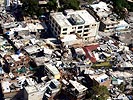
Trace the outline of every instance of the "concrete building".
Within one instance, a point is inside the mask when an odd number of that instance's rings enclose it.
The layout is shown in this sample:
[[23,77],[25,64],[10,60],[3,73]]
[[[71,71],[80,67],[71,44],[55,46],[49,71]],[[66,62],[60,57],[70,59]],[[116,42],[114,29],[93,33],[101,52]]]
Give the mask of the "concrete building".
[[86,93],[88,88],[81,84],[82,83],[76,82],[78,81],[69,80],[69,82],[68,82],[65,80],[63,80],[63,84],[62,93],[66,95],[69,99],[70,100],[84,100]]
[[129,28],[129,24],[125,21],[124,20],[116,21],[112,20],[108,18],[106,19],[108,20],[102,21],[100,25],[102,26],[100,27],[102,31],[106,32],[117,31],[123,31]]
[[[82,44],[82,38],[77,36],[76,34],[71,34],[69,35],[65,35],[65,36],[61,38],[61,42],[62,41],[64,45],[71,45],[78,44]],[[70,37],[71,37],[71,38],[70,39]]]
[[27,100],[35,100],[35,98],[38,98],[38,100],[42,100],[44,92],[40,91],[42,92],[39,92],[36,86],[27,86],[26,88],[25,86],[24,95],[24,99]]
[[61,75],[60,77],[60,73],[58,69],[54,66],[50,64],[45,64],[45,68],[52,74],[55,79],[60,79]]
[[118,15],[113,13],[112,8],[113,10],[113,6],[111,4],[107,4],[107,3],[100,1],[102,2],[98,2],[100,3],[89,5],[91,6],[87,5],[89,6],[89,11],[94,13],[96,17],[97,16],[99,18],[100,22],[99,30],[102,31],[106,32],[119,31],[123,31],[124,29],[124,31],[129,28],[129,25],[126,21],[122,20],[117,20],[118,16]]
[[101,73],[103,74],[98,75],[94,74],[95,75],[89,75],[90,79],[92,79],[93,83],[93,85],[97,85],[109,87],[111,82],[111,80],[107,74]]
[[61,86],[60,82],[55,79],[53,79],[49,81],[44,84],[45,83],[41,83],[36,85],[28,86],[24,88],[24,100],[37,100],[35,99],[40,100],[46,100],[45,97],[45,95],[48,99],[49,98],[53,96],[57,94],[55,93],[58,93],[60,89],[60,84]]
[[49,24],[50,22],[52,32],[56,35],[61,37],[65,35],[73,34],[77,34],[83,38],[84,40],[88,40],[93,38],[97,35],[99,27],[99,22],[85,10],[76,10],[76,11],[69,9],[71,10],[65,10],[64,13],[62,12],[51,13],[50,15]]

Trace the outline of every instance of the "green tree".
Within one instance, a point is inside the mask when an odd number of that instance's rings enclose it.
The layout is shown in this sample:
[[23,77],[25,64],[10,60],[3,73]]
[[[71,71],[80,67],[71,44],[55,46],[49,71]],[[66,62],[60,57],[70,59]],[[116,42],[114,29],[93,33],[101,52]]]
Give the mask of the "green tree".
[[80,4],[78,0],[59,0],[60,4],[61,6],[62,4],[61,8],[62,6],[62,10],[68,9],[72,9],[77,10],[79,9],[79,4]]
[[92,4],[94,1],[95,0],[85,0],[90,4]]
[[129,11],[133,12],[133,3],[131,3],[129,2],[130,7]]
[[42,9],[40,8],[38,4],[39,4],[38,0],[21,0],[22,4],[23,2],[22,8],[23,14],[26,16],[32,16],[37,15],[38,16],[42,13]]
[[49,2],[47,4],[47,9],[50,11],[54,10],[55,12],[57,9],[57,4],[56,0],[49,0]]
[[115,12],[121,17],[119,18],[123,18],[122,19],[126,17],[125,11],[124,10],[125,8],[130,9],[130,5],[128,4],[127,0],[112,0],[114,8],[114,12]]
[[121,83],[118,87],[123,93],[125,89],[125,87],[124,83]]
[[107,99],[109,96],[109,92],[106,86],[93,86],[92,88],[93,92],[92,99],[103,100],[107,100]]

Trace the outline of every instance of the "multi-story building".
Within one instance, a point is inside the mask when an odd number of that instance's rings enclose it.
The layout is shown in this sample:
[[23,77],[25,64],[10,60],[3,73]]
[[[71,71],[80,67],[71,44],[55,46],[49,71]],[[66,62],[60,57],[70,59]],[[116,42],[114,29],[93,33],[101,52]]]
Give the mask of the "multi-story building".
[[77,11],[71,10],[65,10],[64,13],[62,12],[51,13],[50,16],[49,22],[50,22],[52,32],[56,35],[61,37],[65,35],[74,34],[78,34],[78,36],[80,36],[85,40],[94,39],[98,32],[99,26],[99,21],[98,21],[91,15],[85,10],[75,10]]
[[24,96],[23,100],[37,100],[35,99],[40,100],[53,100],[52,97],[54,97],[60,90],[61,85],[59,81],[55,79],[53,79],[45,83],[35,84],[37,85],[26,86],[24,89]]
[[66,97],[70,100],[84,100],[85,98],[85,94],[86,96],[87,90],[88,88],[83,85],[80,83],[76,81],[71,80],[70,79],[68,83],[66,80],[63,80],[64,84],[63,82],[62,88],[62,92],[65,96],[66,94]]
[[106,86],[108,89],[110,86],[111,80],[108,75],[104,73],[98,74],[94,73],[96,74],[89,75],[88,81],[89,80],[93,86],[99,85],[100,86]]
[[106,32],[119,31],[126,31],[129,27],[129,25],[126,21],[122,20],[118,20],[118,15],[114,13],[113,14],[112,8],[113,10],[113,6],[110,4],[108,4],[104,2],[100,1],[100,2],[95,4],[89,5],[88,6],[88,11],[95,14],[93,15],[96,16],[98,19],[99,17],[100,23],[100,25],[99,30],[102,31]]

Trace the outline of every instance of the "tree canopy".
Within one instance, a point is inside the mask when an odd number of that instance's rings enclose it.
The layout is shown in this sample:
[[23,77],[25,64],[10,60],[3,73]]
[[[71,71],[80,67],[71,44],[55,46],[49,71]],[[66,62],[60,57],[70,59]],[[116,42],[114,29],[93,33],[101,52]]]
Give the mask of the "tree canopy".
[[39,16],[41,13],[42,12],[40,7],[37,5],[39,4],[38,0],[21,0],[22,4],[23,2],[22,8],[23,14],[27,16],[27,15],[30,16],[34,16],[35,15]]
[[118,87],[123,93],[125,89],[125,87],[124,83],[121,83]]
[[96,0],[85,0],[90,4],[91,4]]
[[125,0],[112,0],[116,8],[117,6],[118,9],[122,9],[126,7],[127,8],[131,7],[129,6],[127,1]]
[[57,9],[57,4],[56,0],[49,0],[49,2],[47,4],[47,9],[50,11],[54,10],[55,12]]
[[79,8],[79,1],[77,0],[59,0],[61,7],[63,10],[66,9],[71,9],[78,10]]
[[106,86],[100,86],[96,85],[98,86],[94,86],[92,87],[93,93],[92,97],[93,99],[102,100],[107,100],[108,96],[109,96],[109,92]]
[[126,0],[112,0],[114,8],[114,12],[116,12],[121,18],[125,18],[126,16],[124,9],[126,8],[127,9],[130,11],[133,11],[133,3],[130,3]]

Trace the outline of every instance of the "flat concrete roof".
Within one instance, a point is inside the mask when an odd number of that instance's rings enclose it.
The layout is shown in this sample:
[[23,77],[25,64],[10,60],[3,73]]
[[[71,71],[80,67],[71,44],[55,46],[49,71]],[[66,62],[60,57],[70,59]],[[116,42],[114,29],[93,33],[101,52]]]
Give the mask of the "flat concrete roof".
[[41,56],[43,57],[38,57],[34,58],[35,61],[38,67],[39,66],[44,65],[46,61],[50,61],[49,60],[47,57]]
[[97,12],[98,12],[101,11],[99,12],[106,11],[110,11],[109,7],[108,9],[108,4],[105,4],[107,3],[100,1],[102,2],[97,3],[99,4],[95,4],[89,5]]
[[72,12],[72,11],[73,10],[69,11],[68,10],[67,15],[65,15],[61,12],[52,13],[51,15],[54,19],[61,27],[66,27],[71,26],[73,25],[69,22],[68,17],[69,19],[71,15],[77,15],[81,17],[85,22],[85,24],[94,24],[96,22],[95,18],[91,15],[90,15],[88,11],[84,10],[77,10]]
[[87,90],[87,89],[88,88],[83,85],[77,82],[78,81],[69,80],[70,83],[75,87],[78,92],[83,92]]
[[52,13],[51,16],[53,17],[56,22],[58,22],[58,23],[61,27],[66,26],[66,27],[71,26],[70,22],[69,22],[65,16],[64,16],[62,12],[55,12],[57,13]]
[[108,18],[104,21],[102,22],[107,25],[114,24],[118,24],[120,22],[116,21],[113,21],[109,18]]
[[47,64],[49,63],[45,64],[46,68],[54,75],[60,74],[59,73],[59,72],[57,68],[51,64]]
[[42,49],[37,45],[30,45],[32,46],[28,46],[24,48],[26,51],[27,52],[30,54],[37,53],[39,49]]
[[81,17],[81,19],[82,17],[85,22],[85,24],[94,24],[96,22],[95,18],[91,15],[90,15],[88,11],[84,10],[79,10],[75,11],[75,13],[80,15]]
[[[102,2],[98,2],[100,3],[90,5],[100,18],[104,17],[108,17],[108,15],[112,13],[111,9],[107,6],[110,4],[106,4],[107,3],[100,1]],[[110,5],[110,6],[111,6],[112,5]]]
[[35,87],[37,86],[26,86],[25,89],[26,90],[28,94],[33,93],[38,91],[39,90]]

